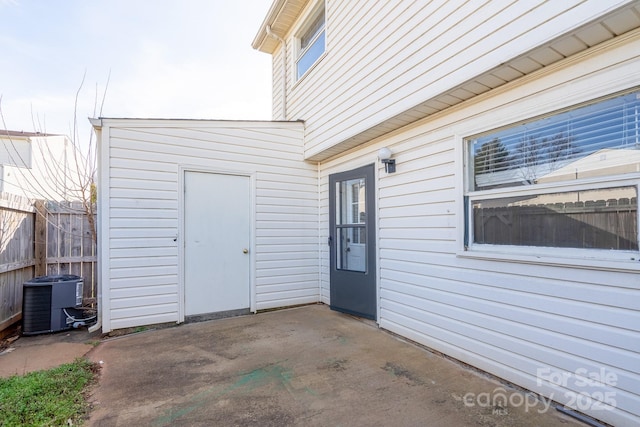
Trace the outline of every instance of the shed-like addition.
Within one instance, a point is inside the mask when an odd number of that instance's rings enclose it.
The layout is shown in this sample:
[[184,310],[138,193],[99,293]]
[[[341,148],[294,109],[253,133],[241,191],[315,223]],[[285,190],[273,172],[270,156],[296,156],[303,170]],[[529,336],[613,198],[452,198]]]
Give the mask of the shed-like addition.
[[317,166],[303,162],[301,145],[303,124],[299,122],[113,119],[92,120],[99,135],[99,244],[101,255],[99,304],[103,331],[166,322],[182,322],[189,317],[240,313],[283,306],[317,302],[319,298]]

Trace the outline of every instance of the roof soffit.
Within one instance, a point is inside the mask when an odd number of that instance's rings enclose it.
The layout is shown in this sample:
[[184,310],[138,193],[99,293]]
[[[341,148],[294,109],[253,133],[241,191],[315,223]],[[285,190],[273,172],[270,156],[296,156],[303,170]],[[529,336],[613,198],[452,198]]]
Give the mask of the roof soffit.
[[272,32],[276,35],[281,38],[285,37],[309,2],[309,0],[274,0],[252,44],[253,48],[266,53],[273,54],[277,48],[279,44],[277,40],[267,34],[267,27],[270,27]]

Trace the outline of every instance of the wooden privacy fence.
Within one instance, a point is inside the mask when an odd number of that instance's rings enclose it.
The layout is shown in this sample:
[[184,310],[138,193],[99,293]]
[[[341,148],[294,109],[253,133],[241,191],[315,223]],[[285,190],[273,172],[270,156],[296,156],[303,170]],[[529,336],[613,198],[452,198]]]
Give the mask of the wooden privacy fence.
[[34,277],[34,267],[35,263],[34,250],[35,211],[25,198],[0,193],[0,332],[21,319],[22,301],[22,286],[24,282]]
[[[93,240],[90,225],[81,202],[46,202],[43,209],[42,202],[37,202],[36,207],[38,211],[46,213],[46,218],[42,215],[36,215],[36,236],[42,233],[42,227],[46,227],[46,239],[43,243],[47,246],[45,252],[40,245],[36,245],[36,276],[43,275],[72,274],[84,278],[84,298],[94,302],[96,297],[96,279],[97,275],[96,266],[96,246]],[[42,220],[42,226],[37,222]]]
[[624,250],[638,250],[637,235],[638,231],[637,216],[637,198],[616,199],[579,202],[474,209],[474,242],[480,243],[511,245],[547,246],[577,248],[590,248]]
[[80,202],[50,202],[38,201],[31,205],[28,200],[12,195],[0,194],[0,332],[21,319],[23,283],[35,277],[46,275],[69,274],[77,275],[83,278],[85,305],[95,305],[97,280],[96,259],[96,249],[88,219]]

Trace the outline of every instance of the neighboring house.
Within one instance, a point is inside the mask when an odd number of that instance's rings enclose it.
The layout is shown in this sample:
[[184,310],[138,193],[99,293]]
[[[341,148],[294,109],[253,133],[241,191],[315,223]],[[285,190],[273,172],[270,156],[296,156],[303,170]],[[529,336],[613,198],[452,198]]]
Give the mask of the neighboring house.
[[0,130],[0,192],[18,195],[25,198],[56,201],[76,199],[79,180],[71,142],[66,136],[18,131]]
[[[640,174],[633,168],[607,166],[586,176],[563,174],[570,162],[582,163],[599,150],[637,150],[640,116],[640,1],[500,1],[370,2],[346,0],[307,1],[275,0],[252,45],[273,56],[273,113],[275,122],[118,119],[93,119],[100,142],[100,312],[103,331],[161,322],[175,322],[315,302],[329,304],[333,309],[374,319],[379,326],[606,422],[628,426],[640,424],[640,262],[637,198]],[[523,200],[551,197],[564,208],[520,215]],[[623,210],[591,203],[609,190]]]

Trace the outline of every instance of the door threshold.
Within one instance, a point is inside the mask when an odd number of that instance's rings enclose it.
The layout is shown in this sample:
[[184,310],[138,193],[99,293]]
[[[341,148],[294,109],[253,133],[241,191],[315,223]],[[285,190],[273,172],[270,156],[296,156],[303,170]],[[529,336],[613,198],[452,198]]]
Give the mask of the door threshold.
[[217,312],[200,314],[194,315],[189,315],[185,316],[185,323],[193,323],[226,318],[239,316],[246,315],[251,313],[249,308],[245,308],[241,309],[237,309]]

